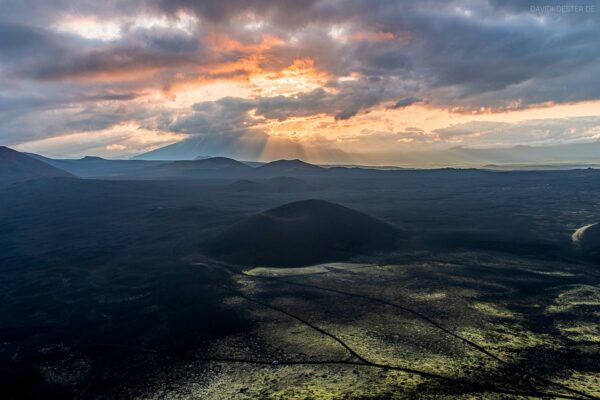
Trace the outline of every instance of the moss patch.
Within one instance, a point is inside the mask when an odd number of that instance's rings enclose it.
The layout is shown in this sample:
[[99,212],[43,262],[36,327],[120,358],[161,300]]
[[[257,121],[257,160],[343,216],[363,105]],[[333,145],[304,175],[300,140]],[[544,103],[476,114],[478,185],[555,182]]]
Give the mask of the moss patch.
[[581,342],[589,342],[600,343],[600,327],[597,323],[575,322],[560,322],[556,324],[558,330],[565,336],[574,341]]
[[506,308],[500,305],[489,303],[480,302],[476,302],[471,306],[476,310],[483,313],[488,316],[496,318],[519,319],[519,314],[512,312]]
[[579,306],[600,306],[600,288],[588,285],[575,285],[560,293],[555,300],[553,304],[546,308],[548,313],[556,313],[567,312]]

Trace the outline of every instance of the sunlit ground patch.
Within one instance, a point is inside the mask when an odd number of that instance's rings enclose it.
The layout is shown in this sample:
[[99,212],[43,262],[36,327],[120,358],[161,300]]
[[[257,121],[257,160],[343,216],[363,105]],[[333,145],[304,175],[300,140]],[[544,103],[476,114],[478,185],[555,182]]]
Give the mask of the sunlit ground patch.
[[412,297],[418,300],[435,302],[440,301],[446,299],[448,296],[448,294],[444,292],[438,291],[423,291],[418,293],[417,293]]
[[575,276],[575,274],[570,272],[564,271],[558,271],[544,270],[529,268],[524,268],[523,271],[525,271],[540,275],[548,276],[565,277],[571,277]]
[[422,377],[399,371],[385,371],[368,367],[354,366],[323,365],[269,366],[214,363],[211,368],[215,371],[209,381],[195,382],[192,374],[189,381],[159,392],[159,394],[146,397],[150,399],[185,399],[190,398],[220,400],[248,400],[252,399],[279,400],[302,400],[307,399],[322,400],[345,399],[363,399],[383,396],[387,399],[406,399],[406,394],[416,390],[424,381]]
[[326,273],[331,272],[338,272],[346,270],[353,270],[367,267],[370,265],[368,264],[338,263],[329,263],[323,264],[299,268],[281,268],[259,267],[248,270],[244,273],[251,276],[277,277],[294,276]]
[[311,328],[302,324],[292,322],[288,324],[274,323],[262,326],[259,329],[260,335],[268,342],[280,349],[278,358],[282,360],[302,361],[307,360],[313,361],[324,360],[343,360],[351,358],[351,355],[335,341],[330,337],[322,335]]
[[365,320],[352,326],[340,325],[327,325],[327,330],[334,333],[359,354],[369,361],[380,364],[403,368],[408,368],[449,377],[465,377],[469,375],[465,368],[481,366],[485,358],[447,337],[440,336],[426,324],[387,317],[378,322],[374,319],[371,321]]
[[497,304],[481,302],[475,302],[472,306],[474,309],[485,314],[487,316],[496,318],[519,319],[520,315],[517,313],[512,312],[505,307]]
[[540,346],[546,348],[557,349],[561,346],[558,339],[548,334],[540,334],[529,331],[517,324],[491,324],[482,329],[472,328],[461,328],[458,334],[486,348],[498,356],[505,361],[515,361],[520,359],[525,350],[531,349]]
[[571,311],[573,309],[580,306],[591,306],[596,307],[600,306],[600,288],[588,285],[572,285],[558,295],[553,304],[547,307],[546,311],[550,313],[558,313]]
[[[588,285],[553,286],[541,291],[521,290],[522,282],[506,272],[504,259],[488,258],[485,265],[473,265],[472,261],[439,265],[435,262],[394,262],[378,264],[334,263],[291,269],[255,268],[242,275],[235,275],[232,289],[241,292],[226,299],[227,308],[242,310],[253,323],[252,330],[215,341],[205,355],[214,361],[198,363],[197,368],[209,370],[165,385],[155,398],[250,399],[333,399],[362,400],[374,398],[397,399],[417,398],[504,399],[508,395],[492,393],[497,389],[482,390],[477,384],[506,389],[556,391],[533,378],[522,376],[519,366],[588,393],[598,386],[597,379],[588,371],[597,351],[598,333],[590,319],[598,302],[597,287]],[[550,282],[569,278],[568,269],[545,270],[543,264],[515,259],[512,267],[517,268],[519,262],[530,267],[536,276],[527,275],[527,283]],[[362,362],[322,329],[345,343],[363,358],[380,366],[325,364],[290,365],[286,362]],[[483,347],[506,362],[499,362],[422,318],[418,313]],[[258,361],[268,365],[218,362],[213,360],[224,357]],[[393,370],[388,367],[413,369],[438,376],[433,377]],[[444,377],[464,382],[465,387],[444,381]],[[561,310],[559,315],[547,311],[553,307]],[[308,324],[293,317],[304,319]]]
[[297,386],[289,387],[272,393],[269,398],[275,400],[302,400],[307,399],[330,400],[347,398],[357,399],[374,398],[381,396],[391,399],[406,399],[406,393],[415,390],[424,380],[420,376],[400,371],[388,371],[376,370],[362,367],[358,367],[343,371],[330,368],[331,373],[326,373],[325,379],[320,371],[303,380],[299,381]]
[[572,340],[578,342],[587,342],[600,343],[600,327],[597,323],[576,321],[574,322],[560,322],[556,324],[557,327],[562,334]]
[[566,384],[573,388],[581,391],[593,396],[600,397],[600,373],[588,372],[571,371],[568,377],[563,379],[559,380],[562,384]]

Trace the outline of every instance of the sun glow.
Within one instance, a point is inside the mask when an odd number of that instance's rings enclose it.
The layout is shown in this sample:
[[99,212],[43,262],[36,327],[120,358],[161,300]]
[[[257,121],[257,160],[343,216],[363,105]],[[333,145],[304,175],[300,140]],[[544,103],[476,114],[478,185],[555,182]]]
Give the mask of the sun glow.
[[76,35],[86,39],[108,42],[121,39],[125,32],[138,29],[166,29],[178,31],[188,35],[192,35],[198,23],[197,18],[189,14],[183,13],[179,13],[175,18],[167,18],[166,16],[144,15],[129,18],[127,17],[104,20],[91,16],[67,15],[52,25],[52,29],[61,32]]
[[119,39],[121,36],[121,24],[117,21],[101,21],[92,17],[67,16],[53,26],[54,29],[60,32],[77,35],[86,39],[105,41],[111,41]]
[[263,73],[255,75],[250,77],[249,82],[254,88],[254,96],[276,96],[278,95],[289,96],[301,93],[305,93],[324,86],[329,76],[325,73],[315,69],[314,60],[307,58],[302,59],[297,59],[290,65],[280,71]]
[[20,151],[35,152],[40,152],[57,157],[77,157],[92,154],[100,156],[109,156],[114,153],[135,155],[141,151],[149,151],[184,139],[186,135],[154,129],[142,128],[134,121],[127,121],[105,129],[94,131],[92,136],[89,131],[75,132],[40,140],[33,141],[17,146]]

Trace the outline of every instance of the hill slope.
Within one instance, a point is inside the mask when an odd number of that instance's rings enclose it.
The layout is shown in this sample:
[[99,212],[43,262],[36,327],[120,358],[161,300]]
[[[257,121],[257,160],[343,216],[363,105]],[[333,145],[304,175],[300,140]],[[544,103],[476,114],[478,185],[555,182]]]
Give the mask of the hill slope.
[[259,176],[269,177],[280,176],[314,175],[327,171],[326,169],[297,159],[293,160],[279,160],[268,163],[255,169],[255,174]]
[[0,183],[12,182],[43,178],[64,177],[74,178],[75,176],[67,172],[52,166],[34,158],[4,146],[0,146]]
[[229,158],[221,157],[214,157],[212,158],[189,161],[177,161],[147,168],[137,171],[136,177],[151,178],[178,178],[187,179],[199,177],[228,177],[242,175],[253,170],[253,168],[241,162]]
[[228,228],[210,243],[207,249],[207,254],[238,264],[253,266],[296,267],[332,261],[341,261],[353,256],[393,249],[404,233],[390,225],[367,215],[340,205],[320,200],[305,200],[288,204],[253,215]]
[[82,178],[102,178],[125,177],[132,173],[134,174],[141,169],[159,165],[167,163],[162,161],[130,160],[110,160],[92,156],[87,156],[80,159],[54,159],[31,153],[27,153],[27,155]]

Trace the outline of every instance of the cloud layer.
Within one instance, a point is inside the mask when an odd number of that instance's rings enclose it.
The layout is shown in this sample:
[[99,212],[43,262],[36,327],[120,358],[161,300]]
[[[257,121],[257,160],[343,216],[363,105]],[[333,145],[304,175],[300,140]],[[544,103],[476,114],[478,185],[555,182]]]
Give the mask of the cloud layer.
[[[518,132],[500,133],[505,128],[491,127],[483,136],[494,140],[482,141],[458,127],[417,128],[406,132],[406,111],[416,107],[460,114],[500,113],[558,104],[600,100],[600,10],[595,2],[564,1],[428,0],[418,2],[355,0],[219,0],[145,0],[86,2],[71,0],[0,0],[0,140],[9,145],[39,143],[41,149],[59,138],[96,132],[133,130],[114,142],[85,148],[116,155],[148,150],[180,135],[230,138],[256,132],[266,136],[293,124],[288,133],[316,128],[338,129],[340,141],[353,135],[343,131],[351,125],[367,140],[370,131],[373,146],[381,140],[381,130],[369,128],[368,113],[379,111],[390,118],[387,136],[405,132],[397,143],[425,142],[454,144],[459,138],[479,144],[538,142],[538,128],[520,124]],[[544,124],[560,141],[581,140],[579,121],[559,118]],[[584,11],[558,11],[547,6],[586,5]],[[330,135],[321,146],[339,147]],[[487,129],[476,122],[466,128]],[[130,139],[146,134],[148,141]],[[321,133],[312,132],[312,141]]]

